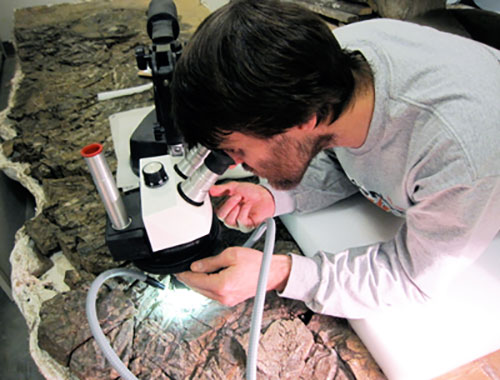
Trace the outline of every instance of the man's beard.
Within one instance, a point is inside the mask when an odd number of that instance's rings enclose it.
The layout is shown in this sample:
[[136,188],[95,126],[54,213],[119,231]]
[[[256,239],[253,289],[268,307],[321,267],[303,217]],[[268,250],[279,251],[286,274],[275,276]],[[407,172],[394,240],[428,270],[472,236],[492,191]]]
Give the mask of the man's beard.
[[280,190],[289,190],[298,186],[302,180],[312,159],[331,142],[336,138],[332,134],[313,137],[308,137],[301,141],[295,140],[285,135],[280,135],[274,138],[277,139],[273,145],[271,158],[261,164],[262,175],[267,179],[273,188]]

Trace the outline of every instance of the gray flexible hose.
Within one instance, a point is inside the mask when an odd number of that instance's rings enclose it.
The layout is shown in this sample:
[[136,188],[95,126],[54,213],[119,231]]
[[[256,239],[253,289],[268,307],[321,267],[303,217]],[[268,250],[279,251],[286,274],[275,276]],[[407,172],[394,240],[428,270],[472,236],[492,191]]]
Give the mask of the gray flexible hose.
[[251,248],[261,237],[266,230],[267,225],[264,221],[255,229],[247,240],[243,245],[243,247]]
[[126,367],[109,343],[100,326],[97,315],[96,306],[97,295],[100,288],[105,281],[111,278],[119,276],[128,276],[143,281],[147,281],[147,275],[141,272],[131,270],[116,268],[101,273],[93,282],[88,292],[86,300],[86,312],[91,331],[97,343],[105,356],[112,366],[120,375],[125,380],[138,380],[136,376]]
[[252,313],[250,333],[246,370],[246,380],[256,380],[257,364],[257,357],[261,326],[265,298],[267,285],[267,280],[272,257],[274,249],[276,228],[274,219],[268,218],[265,224],[267,228],[262,260],[256,294]]
[[[251,322],[249,344],[247,359],[246,374],[247,380],[256,380],[258,346],[268,277],[269,269],[274,248],[276,228],[274,219],[270,218],[255,230],[244,245],[246,247],[251,247],[261,237],[263,232],[266,231],[266,237],[254,304]],[[116,268],[101,273],[93,282],[88,292],[86,300],[86,313],[91,331],[97,343],[101,349],[105,357],[124,380],[138,380],[136,376],[126,367],[109,343],[100,326],[97,315],[96,304],[98,291],[105,281],[111,278],[121,276],[126,276],[131,277],[158,287],[158,284],[151,284],[151,279],[144,273],[138,271],[125,269]]]

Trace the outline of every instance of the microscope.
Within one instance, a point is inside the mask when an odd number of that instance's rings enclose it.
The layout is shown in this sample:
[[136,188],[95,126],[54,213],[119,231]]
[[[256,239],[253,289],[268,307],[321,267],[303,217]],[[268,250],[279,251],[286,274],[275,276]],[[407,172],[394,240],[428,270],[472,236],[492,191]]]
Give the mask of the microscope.
[[182,52],[182,45],[177,39],[179,32],[176,7],[172,0],[152,0],[148,10],[147,32],[153,43],[150,48],[136,47],[136,58],[139,69],[150,68],[153,82],[155,107],[139,124],[130,138],[130,166],[139,179],[139,189],[121,195],[104,157],[101,144],[89,144],[80,151],[86,161],[107,213],[106,242],[115,261],[130,261],[141,270],[155,274],[168,274],[188,270],[192,262],[214,253],[218,244],[219,223],[214,214],[207,191],[234,161],[222,151],[210,151],[201,145],[187,151],[181,135],[174,126],[170,111],[171,99],[169,84],[172,79],[176,63]]
[[[188,270],[193,261],[215,254],[219,249],[219,223],[214,214],[208,193],[209,189],[234,161],[222,151],[211,151],[200,145],[186,152],[182,137],[175,128],[169,110],[171,96],[169,86],[176,63],[182,53],[182,45],[176,41],[179,31],[176,8],[171,0],[153,0],[149,5],[147,31],[153,42],[152,49],[136,48],[137,63],[141,71],[147,67],[151,69],[154,91],[155,109],[144,117],[130,137],[130,152],[129,163],[132,170],[139,178],[139,188],[121,195],[104,157],[102,144],[92,144],[85,146],[81,151],[107,212],[106,241],[113,258],[118,261],[130,261],[143,272],[122,268],[115,268],[101,273],[93,282],[86,297],[86,314],[92,334],[107,359],[123,379],[138,380],[112,348],[100,326],[96,306],[99,289],[107,279],[119,276],[127,276],[161,289],[165,288],[164,284],[144,273],[161,274],[171,274]],[[268,273],[274,248],[275,232],[275,221],[271,218],[252,233],[244,246],[251,247],[266,231],[266,239],[253,310],[250,331],[247,364],[247,379],[255,380],[257,371],[257,354]]]

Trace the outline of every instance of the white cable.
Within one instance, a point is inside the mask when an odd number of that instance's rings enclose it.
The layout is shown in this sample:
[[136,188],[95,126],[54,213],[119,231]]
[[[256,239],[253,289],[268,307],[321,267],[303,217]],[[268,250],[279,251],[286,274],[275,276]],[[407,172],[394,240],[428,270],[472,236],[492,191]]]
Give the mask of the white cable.
[[255,229],[247,240],[243,245],[243,247],[247,247],[248,248],[252,247],[261,237],[266,230],[267,226],[265,222],[263,223],[262,223]]
[[151,83],[150,83],[138,86],[129,88],[110,91],[109,91],[98,93],[97,97],[98,101],[108,100],[111,99],[135,94],[143,92],[148,90],[152,88],[153,84]]
[[[256,294],[254,301],[254,305],[252,313],[248,351],[246,367],[246,380],[256,380],[258,346],[259,342],[262,318],[267,285],[267,280],[274,248],[276,228],[274,219],[270,218],[266,220],[265,225],[267,228],[262,260]],[[257,230],[261,230],[260,226]],[[255,234],[255,232],[250,238]]]
[[138,380],[136,376],[128,369],[113,349],[109,343],[100,326],[97,315],[96,306],[97,295],[100,288],[105,281],[113,277],[122,276],[128,276],[143,281],[147,281],[147,276],[141,272],[131,270],[116,268],[101,273],[93,282],[88,292],[86,300],[86,312],[91,331],[97,343],[112,366],[120,375],[125,380]]
[[[265,230],[266,236],[256,293],[252,314],[250,331],[249,336],[249,345],[247,358],[246,373],[247,380],[256,380],[258,346],[259,342],[263,311],[267,285],[267,280],[274,247],[276,228],[274,219],[269,218],[255,230],[243,246],[250,247],[258,241]],[[131,277],[141,281],[148,282],[148,276],[144,273],[138,271],[116,268],[101,273],[93,282],[88,292],[86,300],[86,312],[91,332],[104,355],[111,365],[120,375],[125,380],[138,380],[136,376],[128,369],[113,349],[108,341],[101,328],[98,320],[96,307],[97,295],[101,286],[109,279],[114,277],[125,276]]]

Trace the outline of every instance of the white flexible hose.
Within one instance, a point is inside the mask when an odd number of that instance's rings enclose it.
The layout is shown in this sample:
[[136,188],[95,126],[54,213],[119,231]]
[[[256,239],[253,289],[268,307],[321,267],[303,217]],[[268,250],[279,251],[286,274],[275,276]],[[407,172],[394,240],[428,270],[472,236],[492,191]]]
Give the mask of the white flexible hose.
[[[244,245],[246,247],[251,247],[262,235],[266,230],[266,238],[264,247],[262,260],[252,314],[246,370],[246,374],[247,380],[255,380],[257,369],[257,357],[261,326],[269,269],[274,248],[276,228],[274,219],[270,218],[255,230]],[[108,361],[124,380],[138,380],[136,376],[126,367],[109,343],[100,326],[97,315],[96,305],[97,295],[100,288],[105,281],[111,278],[121,276],[126,276],[134,278],[141,281],[148,281],[148,276],[144,273],[133,270],[116,268],[101,273],[93,282],[88,292],[86,300],[86,313],[91,331],[97,343]]]
[[112,91],[102,92],[97,95],[97,99],[100,101],[107,100],[115,98],[120,97],[131,95],[143,92],[153,88],[153,83],[150,83],[138,86],[129,88],[116,90]]
[[119,276],[128,276],[142,281],[146,281],[147,277],[145,273],[131,270],[117,268],[106,271],[100,274],[93,282],[88,292],[86,300],[86,312],[91,331],[97,343],[105,356],[112,366],[120,375],[125,380],[138,380],[136,376],[128,369],[113,349],[109,343],[100,326],[97,315],[96,306],[97,295],[100,288],[105,281],[111,278]]
[[266,230],[267,225],[264,221],[264,223],[260,224],[252,233],[245,243],[244,242],[243,247],[251,248],[261,237]]
[[265,298],[267,285],[267,280],[274,248],[276,228],[274,219],[271,218],[267,219],[265,224],[267,228],[262,260],[257,288],[252,314],[246,369],[246,380],[256,380],[257,364],[257,357],[261,326]]

